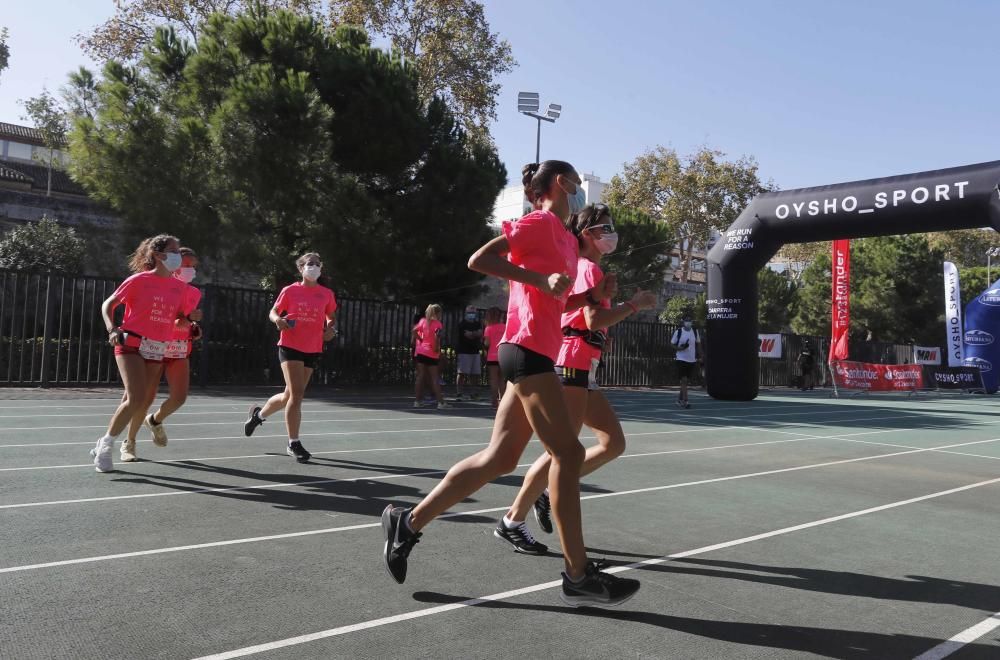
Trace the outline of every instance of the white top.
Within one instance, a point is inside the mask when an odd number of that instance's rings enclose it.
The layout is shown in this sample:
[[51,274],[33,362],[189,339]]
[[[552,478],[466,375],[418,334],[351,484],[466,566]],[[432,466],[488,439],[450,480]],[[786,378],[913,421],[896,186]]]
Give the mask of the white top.
[[682,327],[672,333],[671,339],[671,343],[677,350],[675,358],[681,361],[692,363],[696,362],[696,343],[701,342],[695,329],[686,330]]

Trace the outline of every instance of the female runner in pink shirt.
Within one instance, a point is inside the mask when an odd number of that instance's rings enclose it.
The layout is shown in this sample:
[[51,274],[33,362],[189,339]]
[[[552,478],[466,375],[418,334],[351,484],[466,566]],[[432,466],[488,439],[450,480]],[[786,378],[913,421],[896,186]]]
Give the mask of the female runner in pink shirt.
[[335,315],[337,304],[333,291],[317,283],[323,266],[318,253],[307,253],[298,258],[296,265],[302,277],[301,281],[282,289],[268,317],[280,330],[279,357],[286,386],[283,392],[272,397],[262,406],[253,406],[243,428],[247,437],[272,414],[283,408],[289,441],[285,452],[301,463],[309,462],[311,455],[299,441],[302,401],[309,381],[322,356],[324,342],[332,340],[335,335]]
[[[625,448],[625,437],[616,413],[596,383],[595,372],[603,351],[607,328],[624,320],[641,309],[650,309],[656,305],[656,295],[648,291],[637,291],[630,301],[612,308],[608,301],[562,314],[563,341],[556,363],[565,391],[565,396],[574,430],[578,435],[584,423],[594,431],[599,444],[587,449],[580,476],[587,475],[622,454]],[[546,546],[534,540],[526,526],[525,518],[534,504],[535,518],[544,531],[552,533],[550,498],[545,491],[551,460],[549,454],[542,454],[526,473],[523,484],[511,508],[497,527],[495,535],[511,544],[517,552],[540,555],[547,552]],[[602,204],[588,206],[573,219],[573,231],[578,237],[581,257],[574,292],[586,291],[597,285],[605,276],[599,265],[603,256],[614,251],[617,245],[617,236],[608,207]]]
[[[133,462],[137,460],[136,441],[139,429],[144,424],[151,430],[154,446],[165,447],[168,439],[162,422],[185,403],[188,394],[190,377],[189,358],[193,341],[199,338],[201,333],[198,323],[202,317],[202,312],[197,308],[202,296],[201,290],[190,284],[195,276],[198,257],[190,247],[180,247],[182,265],[173,275],[187,285],[185,297],[180,316],[176,321],[172,338],[165,351],[159,374],[149,379],[149,390],[143,405],[137,409],[130,423],[126,440],[122,443],[120,459],[124,462]],[[155,413],[148,414],[148,408],[154,403],[162,374],[165,374],[168,386],[168,397]]]
[[500,402],[489,447],[455,465],[429,495],[412,509],[389,505],[382,514],[385,569],[398,583],[405,581],[408,556],[428,522],[496,478],[513,470],[534,432],[552,456],[550,475],[554,516],[560,533],[566,566],[559,597],[573,606],[593,604],[618,605],[635,595],[640,582],[603,572],[603,562],[588,562],[583,538],[578,480],[585,453],[572,424],[554,364],[562,342],[560,319],[562,312],[586,304],[595,305],[614,294],[614,278],[608,275],[597,288],[571,296],[569,287],[576,278],[579,243],[568,227],[570,217],[584,208],[585,196],[581,179],[572,166],[559,160],[525,166],[523,181],[528,198],[542,207],[515,222],[503,223],[503,234],[483,246],[470,258],[469,265],[473,270],[511,280],[506,330],[498,354],[501,370],[510,384]]
[[416,369],[414,408],[420,408],[423,403],[423,390],[425,381],[430,382],[430,387],[437,401],[438,408],[446,408],[451,407],[444,400],[439,378],[440,348],[440,337],[444,326],[441,322],[442,310],[441,306],[437,304],[430,304],[426,309],[424,317],[419,320],[413,328],[412,333],[415,344],[414,356]]
[[492,406],[498,408],[499,398],[503,395],[506,381],[502,380],[500,372],[498,351],[506,326],[501,322],[502,312],[498,307],[491,307],[486,311],[485,318],[486,326],[483,331],[483,341],[487,350],[487,358],[486,362]]
[[[171,338],[186,295],[185,284],[172,275],[182,264],[178,239],[168,235],[159,235],[143,241],[132,255],[129,266],[133,272],[102,305],[102,316],[109,334],[109,342],[114,348],[115,358],[125,389],[125,396],[111,419],[106,433],[91,451],[97,472],[113,471],[112,451],[115,440],[128,425],[133,416],[143,411],[150,388],[158,384],[165,350]],[[126,306],[121,326],[114,324],[114,310],[121,305]]]

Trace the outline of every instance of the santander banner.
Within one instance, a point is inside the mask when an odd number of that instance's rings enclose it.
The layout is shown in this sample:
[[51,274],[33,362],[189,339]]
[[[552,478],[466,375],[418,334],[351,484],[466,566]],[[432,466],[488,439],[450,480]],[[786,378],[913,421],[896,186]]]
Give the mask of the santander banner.
[[923,387],[923,366],[914,364],[902,365],[892,365],[876,364],[848,361],[840,361],[833,363],[831,371],[839,388],[872,391],[909,391]]
[[954,263],[945,261],[943,266],[944,270],[945,304],[945,310],[949,367],[958,367],[963,366],[964,353],[963,348],[963,335],[959,273]]
[[832,327],[830,351],[828,361],[845,360],[848,356],[848,334],[850,317],[849,312],[850,286],[850,240],[837,240],[833,242],[832,257]]

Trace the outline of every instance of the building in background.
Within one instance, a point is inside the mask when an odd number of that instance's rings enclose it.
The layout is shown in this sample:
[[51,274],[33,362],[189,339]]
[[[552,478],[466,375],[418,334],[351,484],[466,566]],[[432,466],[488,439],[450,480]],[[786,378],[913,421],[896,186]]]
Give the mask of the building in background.
[[[522,184],[507,186],[500,193],[495,203],[494,211],[490,223],[497,228],[502,221],[517,219],[531,211],[531,207],[524,194]],[[583,174],[582,176],[587,204],[604,202],[604,191],[607,184],[594,174]]]

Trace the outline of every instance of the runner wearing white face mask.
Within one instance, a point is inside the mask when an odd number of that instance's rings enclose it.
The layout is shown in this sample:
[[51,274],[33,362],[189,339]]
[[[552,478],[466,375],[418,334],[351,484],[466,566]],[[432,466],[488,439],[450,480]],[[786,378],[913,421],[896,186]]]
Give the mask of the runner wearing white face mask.
[[244,425],[245,436],[249,436],[272,414],[284,408],[288,440],[287,453],[301,463],[309,462],[311,455],[299,441],[302,401],[309,381],[322,356],[324,343],[332,340],[335,335],[335,315],[337,304],[333,291],[318,283],[323,265],[317,253],[306,253],[295,262],[302,280],[282,289],[269,315],[271,322],[275,324],[280,332],[279,347],[279,358],[286,386],[283,392],[272,397],[262,406],[253,406]]
[[684,314],[682,326],[673,333],[671,343],[676,352],[675,359],[680,380],[680,389],[677,402],[678,406],[686,409],[691,407],[688,399],[688,388],[689,380],[694,371],[695,364],[700,356],[700,339],[697,330],[693,329],[693,323],[690,314]]

